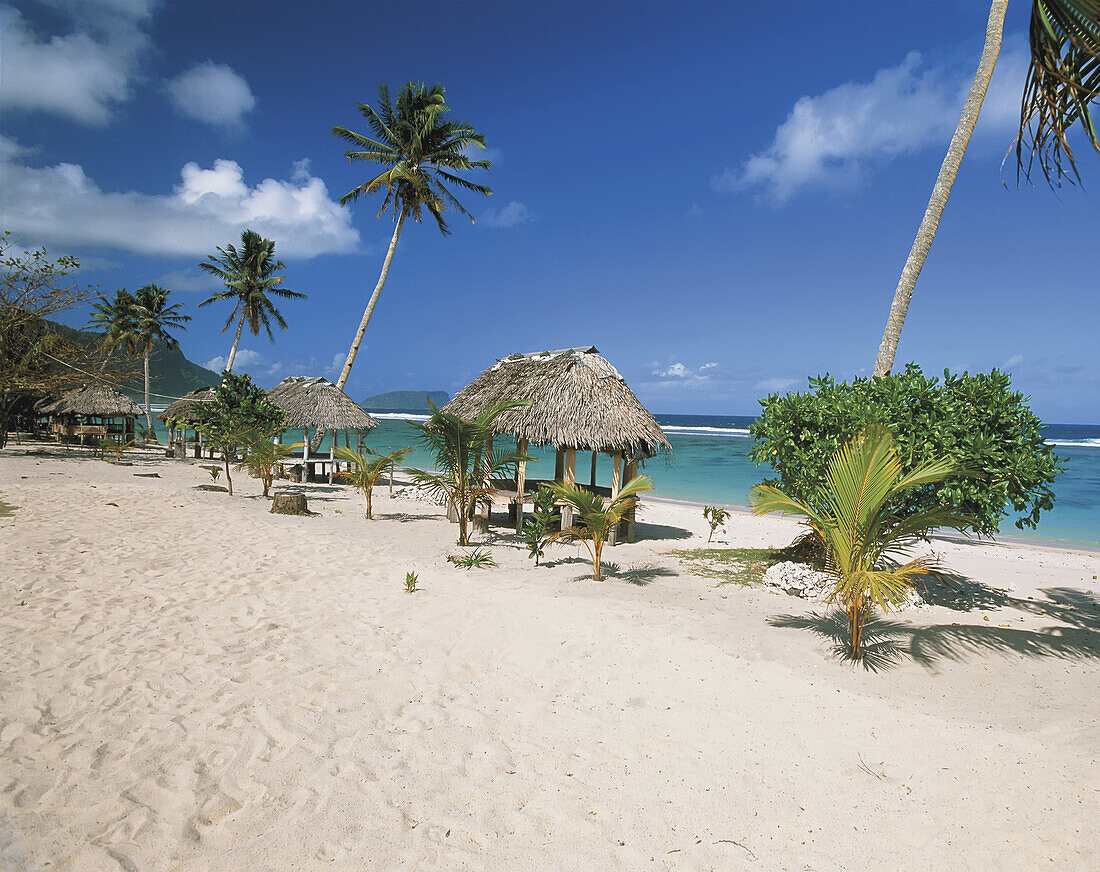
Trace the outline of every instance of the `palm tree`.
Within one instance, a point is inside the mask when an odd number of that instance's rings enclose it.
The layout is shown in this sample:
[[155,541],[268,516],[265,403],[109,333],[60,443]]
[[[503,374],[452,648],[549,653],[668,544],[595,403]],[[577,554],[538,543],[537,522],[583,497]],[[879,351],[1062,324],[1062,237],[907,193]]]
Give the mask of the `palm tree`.
[[367,326],[386,280],[405,219],[410,216],[420,224],[424,208],[434,218],[441,233],[448,236],[449,229],[442,213],[448,208],[475,220],[446,186],[451,185],[488,196],[492,194],[491,189],[456,175],[456,171],[491,168],[491,161],[470,159],[467,154],[470,147],[485,148],[485,137],[466,122],[445,119],[449,109],[444,100],[445,87],[438,84],[431,86],[409,82],[399,88],[396,101],[392,105],[387,84],[378,85],[378,109],[362,103],[357,105],[372,131],[373,136],[359,134],[340,126],[333,127],[331,132],[352,145],[344,154],[351,162],[364,161],[386,167],[380,173],[340,198],[341,206],[356,201],[361,196],[382,191],[386,192],[378,216],[391,208],[395,227],[378,280],[362,317],[337,384],[341,390],[345,386]]
[[150,405],[150,360],[157,340],[163,341],[169,349],[179,349],[179,343],[168,331],[176,328],[186,330],[184,324],[192,318],[181,313],[181,304],[167,305],[169,291],[153,284],[140,288],[132,295],[124,289],[117,290],[113,301],[101,296],[94,306],[89,328],[105,331],[104,346],[108,355],[120,344],[133,354],[142,356],[144,367],[144,404],[148,431],[155,438]]
[[[1100,152],[1100,141],[1087,105],[1100,94],[1100,0],[1033,0],[1030,30],[1031,59],[1021,106],[1020,126],[1017,141],[1017,179],[1022,171],[1029,182],[1036,157],[1049,184],[1080,179],[1066,135],[1078,121],[1094,147]],[[927,257],[977,119],[998,57],[1008,0],[992,0],[982,55],[971,87],[914,242],[899,279],[873,371],[875,376],[889,375],[914,288]],[[1026,167],[1024,161],[1025,146],[1028,152]]]
[[373,488],[381,476],[400,462],[411,452],[412,448],[404,448],[392,451],[387,454],[373,454],[367,449],[358,450],[342,447],[335,447],[335,457],[349,462],[351,467],[348,471],[339,473],[338,477],[346,481],[353,487],[363,493],[366,519],[372,519],[372,496]]
[[275,321],[285,331],[288,325],[267,296],[289,299],[305,299],[306,295],[279,286],[286,276],[274,274],[278,271],[285,269],[285,265],[274,257],[275,241],[263,238],[254,231],[246,229],[242,232],[240,250],[231,244],[224,248],[218,247],[218,256],[211,255],[209,262],[199,263],[200,268],[222,280],[227,288],[199,304],[203,307],[220,300],[232,301],[234,306],[223,328],[223,334],[237,320],[236,334],[224,370],[232,371],[243,327],[246,321],[253,336],[257,336],[263,328],[272,342],[271,320]]
[[873,425],[834,452],[825,473],[826,491],[825,504],[819,508],[789,496],[774,486],[765,484],[754,486],[750,504],[755,514],[778,512],[802,517],[812,536],[820,541],[828,555],[826,569],[837,577],[830,601],[839,601],[847,612],[850,634],[848,654],[855,660],[862,656],[862,630],[875,605],[885,609],[901,604],[917,577],[938,570],[932,556],[920,556],[901,564],[894,557],[904,555],[936,528],[964,530],[975,521],[949,505],[899,515],[896,510],[907,492],[964,473],[952,460],[933,461],[904,474],[892,434],[883,425]]
[[468,522],[474,516],[478,503],[487,499],[495,489],[493,478],[506,478],[514,474],[516,464],[529,458],[524,455],[492,451],[493,422],[503,411],[528,405],[528,402],[504,402],[484,411],[472,420],[468,421],[438,409],[429,401],[433,414],[427,422],[407,422],[420,431],[420,440],[434,457],[438,473],[414,469],[407,470],[411,477],[431,495],[441,498],[457,518],[459,526],[459,545],[468,546]]
[[599,495],[573,484],[554,482],[546,485],[556,496],[570,504],[578,514],[576,523],[551,535],[547,540],[547,545],[556,541],[582,543],[588,550],[593,562],[595,581],[602,581],[602,551],[606,540],[628,511],[636,505],[638,493],[654,490],[646,476],[638,476],[626,483],[615,498],[607,502]]

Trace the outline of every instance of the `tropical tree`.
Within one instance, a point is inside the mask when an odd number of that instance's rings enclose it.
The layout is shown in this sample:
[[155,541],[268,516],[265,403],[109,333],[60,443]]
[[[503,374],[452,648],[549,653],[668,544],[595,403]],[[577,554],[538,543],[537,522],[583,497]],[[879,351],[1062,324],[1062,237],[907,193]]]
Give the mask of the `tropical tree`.
[[576,514],[575,524],[551,535],[547,540],[547,544],[558,542],[579,542],[587,548],[593,562],[595,581],[602,581],[602,551],[606,540],[628,511],[636,505],[638,494],[654,489],[646,476],[638,476],[626,483],[614,499],[607,501],[600,495],[570,483],[556,482],[546,485],[557,497],[572,506]]
[[178,340],[168,332],[172,329],[186,330],[185,324],[192,317],[182,314],[182,304],[168,304],[169,291],[153,283],[139,288],[132,296],[124,289],[117,291],[113,301],[101,296],[94,307],[89,327],[105,330],[104,346],[108,353],[120,344],[134,354],[142,357],[144,369],[144,405],[148,432],[156,439],[151,415],[150,398],[150,360],[157,341],[161,341],[170,349],[179,349]]
[[345,386],[366,329],[386,280],[405,219],[409,217],[420,224],[423,210],[427,210],[444,236],[450,232],[442,213],[449,208],[475,221],[447,186],[452,186],[488,196],[493,192],[488,188],[455,174],[472,169],[490,169],[489,160],[471,160],[468,154],[471,148],[485,149],[485,137],[465,121],[448,120],[444,86],[437,84],[430,87],[410,81],[400,87],[396,100],[392,104],[387,84],[379,84],[377,108],[359,102],[359,111],[367,121],[372,135],[359,134],[341,126],[332,127],[332,133],[352,145],[344,154],[352,162],[363,161],[384,167],[382,171],[340,198],[341,206],[353,202],[365,195],[385,192],[378,216],[390,209],[396,223],[378,280],[362,317],[337,384],[341,390]]
[[819,507],[792,497],[770,484],[759,484],[754,489],[749,503],[756,515],[775,512],[802,517],[811,534],[821,542],[827,554],[825,569],[837,578],[829,600],[839,602],[847,613],[850,633],[848,653],[853,660],[862,657],[862,629],[875,606],[887,609],[902,604],[917,577],[938,571],[934,556],[918,556],[901,563],[896,558],[908,556],[919,541],[938,528],[966,529],[974,521],[948,504],[903,514],[896,511],[908,492],[966,473],[950,460],[931,461],[905,473],[890,430],[875,424],[836,450],[826,470],[827,489]]
[[306,295],[280,286],[286,276],[275,274],[285,268],[285,264],[275,258],[275,241],[263,238],[254,231],[246,229],[242,232],[240,249],[231,244],[224,248],[218,247],[218,255],[211,255],[209,261],[198,264],[200,268],[221,280],[227,288],[200,303],[200,308],[226,299],[234,304],[223,328],[223,334],[236,320],[237,324],[234,340],[224,370],[231,373],[243,328],[247,322],[252,336],[258,336],[262,328],[266,332],[269,340],[273,341],[271,321],[286,331],[287,325],[281,314],[270,300],[269,296],[285,299],[305,299]]
[[433,413],[427,422],[407,422],[419,431],[419,438],[434,459],[439,473],[413,469],[407,471],[430,495],[442,499],[457,519],[459,527],[459,545],[468,546],[468,523],[474,516],[478,503],[487,499],[494,492],[493,479],[514,476],[516,464],[529,459],[526,455],[492,451],[492,423],[503,411],[529,405],[525,402],[504,402],[484,411],[469,421],[438,409],[428,400]]
[[268,497],[270,489],[281,462],[304,443],[300,442],[290,444],[274,443],[270,436],[257,431],[243,433],[240,439],[245,451],[244,457],[237,467],[238,470],[245,470],[252,476],[260,480],[263,488],[262,493],[263,497]]
[[339,473],[338,477],[346,481],[353,487],[363,493],[366,519],[372,519],[372,495],[373,487],[385,472],[401,461],[411,452],[411,448],[399,449],[386,454],[373,454],[367,449],[358,450],[342,447],[335,447],[335,456],[348,462],[352,468],[347,471]]
[[[1022,173],[1028,181],[1036,158],[1048,183],[1060,185],[1063,178],[1071,182],[1080,179],[1067,135],[1078,122],[1094,148],[1100,151],[1100,140],[1088,106],[1100,93],[1100,0],[1033,0],[1030,28],[1031,58],[1023,95],[1017,145],[1017,181]],[[992,0],[985,40],[978,68],[915,239],[899,279],[873,371],[874,376],[887,375],[891,370],[912,294],[927,257],[977,119],[999,54],[1008,0]]]

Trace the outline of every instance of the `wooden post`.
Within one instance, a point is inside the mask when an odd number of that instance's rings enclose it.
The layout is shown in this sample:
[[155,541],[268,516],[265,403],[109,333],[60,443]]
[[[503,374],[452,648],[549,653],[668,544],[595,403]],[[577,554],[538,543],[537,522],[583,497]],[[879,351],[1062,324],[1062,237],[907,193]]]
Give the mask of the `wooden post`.
[[[525,490],[526,461],[520,461],[517,466],[516,477],[516,492],[515,511],[516,533],[523,533],[524,500]],[[528,440],[520,439],[517,444],[517,454],[526,455],[528,448]]]
[[[623,522],[625,529],[625,537],[627,542],[634,543],[636,535],[636,509],[631,509],[626,515]],[[632,460],[627,464],[625,474],[625,480],[628,483],[636,477],[638,473],[638,460]]]
[[564,450],[560,448],[556,450],[554,480],[559,482],[563,481],[564,457]]
[[592,450],[591,465],[590,486],[594,489],[596,485],[597,463],[598,451]]
[[302,482],[308,482],[310,479],[309,457],[310,445],[310,426],[306,423],[304,430],[303,461],[302,460],[303,470]]
[[[482,532],[488,532],[491,515],[491,508],[492,504],[490,499],[486,498],[477,508],[477,517],[476,526]],[[493,453],[493,434],[488,435],[484,449],[485,453],[485,460],[488,462]],[[487,483],[491,486],[491,482]]]
[[[611,499],[613,500],[618,496],[621,489],[622,479],[622,454],[618,452],[613,454],[613,469],[611,489]],[[619,536],[618,524],[612,531],[609,540],[609,545],[614,546],[617,544]]]
[[328,483],[333,485],[335,474],[335,451],[337,436],[337,431],[334,427],[331,432],[329,473],[328,478]]
[[[568,485],[575,485],[575,479],[576,455],[576,449],[566,449],[565,454],[563,476],[562,481]],[[572,506],[562,506],[562,529],[572,526],[573,514]]]

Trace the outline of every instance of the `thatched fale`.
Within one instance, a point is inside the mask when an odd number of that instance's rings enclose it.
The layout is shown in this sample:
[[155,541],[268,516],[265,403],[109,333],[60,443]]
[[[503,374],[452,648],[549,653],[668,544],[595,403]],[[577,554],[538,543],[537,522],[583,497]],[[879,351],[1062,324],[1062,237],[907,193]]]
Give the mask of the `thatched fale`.
[[552,445],[558,448],[623,454],[628,457],[649,456],[662,449],[670,450],[671,446],[650,412],[644,408],[616,369],[592,346],[526,354],[514,354],[499,361],[480,375],[443,407],[445,411],[469,419],[501,402],[530,400],[530,406],[507,411],[498,416],[494,424],[494,432],[512,434],[534,445]]
[[268,392],[268,398],[286,413],[288,427],[316,427],[319,431],[332,430],[352,430],[367,431],[377,426],[378,422],[358,405],[342,390],[326,379],[319,377],[294,376],[286,378]]
[[59,400],[43,408],[43,412],[50,414],[70,414],[82,416],[106,418],[136,418],[144,415],[144,410],[128,397],[112,387],[101,385],[86,385],[80,388],[66,392]]
[[171,418],[187,420],[189,416],[199,405],[215,401],[216,387],[205,387],[190,391],[167,406],[165,410],[157,416],[162,422],[167,422]]

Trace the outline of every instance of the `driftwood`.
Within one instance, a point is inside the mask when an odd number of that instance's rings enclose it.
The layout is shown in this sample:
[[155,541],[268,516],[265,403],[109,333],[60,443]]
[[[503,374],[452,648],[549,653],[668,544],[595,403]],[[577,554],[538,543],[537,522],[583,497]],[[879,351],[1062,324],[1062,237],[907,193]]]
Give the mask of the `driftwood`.
[[311,514],[308,509],[306,499],[304,495],[296,493],[275,493],[271,510],[272,513],[296,515],[307,515]]

